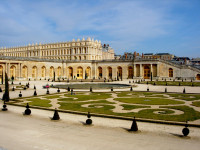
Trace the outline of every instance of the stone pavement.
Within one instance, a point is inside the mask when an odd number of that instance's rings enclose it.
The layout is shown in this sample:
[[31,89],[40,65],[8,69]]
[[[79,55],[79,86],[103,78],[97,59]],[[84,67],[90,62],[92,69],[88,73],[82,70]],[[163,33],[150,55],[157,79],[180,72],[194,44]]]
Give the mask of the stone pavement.
[[[51,121],[49,118],[53,116],[53,112],[44,110],[32,109],[32,116],[25,116],[21,113],[26,109],[22,107],[10,106],[9,104],[7,112],[0,111],[0,119],[1,117],[0,128],[1,133],[0,142],[0,149],[15,150],[64,150],[68,149],[77,150],[125,150],[123,149],[130,150],[134,149],[141,150],[178,150],[176,149],[186,150],[190,149],[195,150],[199,149],[200,145],[200,135],[199,128],[195,128],[189,127],[190,133],[188,137],[182,137],[182,126],[165,125],[137,122],[139,130],[138,132],[129,132],[126,130],[130,128],[132,122],[130,121],[93,117],[92,118],[94,124],[90,126],[83,125],[86,119],[86,116],[76,115],[63,113],[59,113],[61,120],[57,121]],[[1,101],[0,106],[3,106]]]

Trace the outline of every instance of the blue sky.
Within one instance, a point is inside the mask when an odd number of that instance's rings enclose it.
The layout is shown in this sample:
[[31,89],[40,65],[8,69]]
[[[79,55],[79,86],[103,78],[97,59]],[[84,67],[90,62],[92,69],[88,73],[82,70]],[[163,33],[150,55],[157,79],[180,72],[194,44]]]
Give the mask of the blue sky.
[[27,45],[30,43],[45,43],[66,41],[70,41],[73,39],[91,37],[107,44],[114,48],[116,54],[122,54],[125,52],[132,52],[136,51],[140,53],[157,53],[166,52],[174,54],[178,56],[200,57],[200,0],[72,0],[0,0],[0,47],[20,46]]

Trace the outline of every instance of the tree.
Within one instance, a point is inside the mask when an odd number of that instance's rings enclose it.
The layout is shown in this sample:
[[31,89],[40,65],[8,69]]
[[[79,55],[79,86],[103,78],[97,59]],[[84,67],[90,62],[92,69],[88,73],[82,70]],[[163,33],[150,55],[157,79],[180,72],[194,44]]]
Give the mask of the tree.
[[10,100],[9,95],[9,86],[7,73],[5,73],[5,92],[4,92],[2,100],[6,101],[7,102]]

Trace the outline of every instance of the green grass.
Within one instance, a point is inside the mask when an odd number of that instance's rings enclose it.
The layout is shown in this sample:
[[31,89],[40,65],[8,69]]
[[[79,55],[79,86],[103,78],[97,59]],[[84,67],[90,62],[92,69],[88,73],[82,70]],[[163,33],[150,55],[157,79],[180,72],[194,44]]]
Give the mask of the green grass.
[[143,81],[139,83],[143,84],[147,84],[147,83],[148,82],[148,84],[152,84],[153,86],[155,82],[156,85],[166,85],[167,82],[167,85],[172,86],[179,86],[179,82],[181,86],[192,86],[193,83],[193,86],[200,86],[200,82],[188,82],[190,81],[187,82],[183,81],[185,82],[179,81],[163,81],[165,80],[162,81]]
[[33,98],[31,99],[27,99],[27,101],[32,101],[28,103],[30,104],[29,105],[35,106],[46,107],[50,107],[53,105],[49,104],[50,102],[50,100],[46,100],[38,98]]
[[198,107],[200,107],[200,101],[195,101],[197,102],[192,102],[192,105]]
[[177,99],[185,100],[189,101],[196,100],[200,100],[200,94],[168,94],[168,95]]
[[168,99],[152,98],[115,98],[114,100],[126,103],[137,104],[153,105],[162,105],[177,104],[184,104],[184,102],[174,100]]
[[60,98],[56,100],[61,101],[70,102],[77,101],[77,99],[71,98]]
[[120,106],[124,107],[123,110],[130,110],[140,108],[150,108],[150,106],[146,106],[138,105],[131,105],[123,104]]
[[160,108],[163,108],[176,109],[184,112],[184,114],[178,115],[170,115],[165,118],[165,120],[175,121],[179,121],[184,122],[190,120],[188,121],[193,121],[199,119],[200,119],[200,112],[196,111],[192,108],[187,106],[163,106]]
[[44,98],[48,99],[52,99],[59,98],[61,96],[59,95],[54,95],[50,96],[45,96]]
[[[130,110],[140,108],[145,108],[137,113],[132,112],[128,113],[118,113],[111,111],[116,107],[111,104],[116,104],[105,99],[111,98],[111,93],[89,93],[91,92],[80,93],[76,92],[76,95],[62,94],[61,93],[49,95],[33,97],[19,98],[12,101],[16,103],[21,103],[24,101],[32,101],[28,104],[31,106],[51,107],[50,100],[54,98],[58,100],[58,104],[60,104],[60,109],[66,110],[86,112],[90,111],[91,113],[95,113],[111,115],[120,116],[131,117],[151,119],[171,121],[176,121],[185,122],[186,120],[191,121],[195,120],[200,119],[200,112],[196,111],[192,108],[188,106],[183,105],[179,106],[164,106],[162,105],[184,104],[184,101],[181,101],[170,99],[165,98],[162,93],[144,92],[135,92],[128,91],[130,92],[114,92],[121,97],[113,99],[127,104],[122,104],[123,110]],[[200,94],[185,94],[163,93],[165,94],[169,95],[174,98],[182,100],[196,100],[200,99]],[[178,115],[174,115],[174,110],[180,110],[184,112],[184,114]],[[151,109],[149,105],[160,105],[160,108],[156,109]],[[198,107],[200,107],[200,101],[196,101],[191,104]],[[160,111],[165,113],[156,114],[155,111]],[[88,104],[88,107],[81,107],[86,104]],[[65,96],[65,98],[61,98],[61,96]],[[133,105],[135,104],[141,104],[139,105]],[[144,96],[146,97],[139,97]]]
[[68,97],[79,98],[76,100],[80,101],[93,100],[104,99],[111,98],[111,94],[105,93],[90,93],[90,95],[72,95],[64,94],[64,96]]
[[[102,101],[98,101],[100,102],[96,102],[96,104],[92,103],[94,104],[90,105],[90,107],[86,108],[87,107],[83,107],[80,105],[87,104],[92,104],[90,103],[69,103],[59,102],[59,103],[61,106],[60,105],[59,109],[70,110],[76,111],[87,112],[95,113],[106,114],[115,114],[110,110],[114,108],[114,106],[104,104]],[[103,106],[100,108],[98,108],[94,106]]]

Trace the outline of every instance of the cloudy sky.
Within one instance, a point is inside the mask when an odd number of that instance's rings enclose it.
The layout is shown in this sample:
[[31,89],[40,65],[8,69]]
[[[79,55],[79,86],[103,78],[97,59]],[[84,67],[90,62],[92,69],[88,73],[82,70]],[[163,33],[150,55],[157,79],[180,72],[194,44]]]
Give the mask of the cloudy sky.
[[73,39],[91,37],[95,39],[100,40],[104,43],[108,44],[115,49],[115,54],[122,54],[125,52],[132,52],[136,51],[140,53],[154,53],[167,52],[179,56],[200,57],[200,0],[118,0],[0,0],[0,47],[22,46],[31,43],[45,43],[66,41],[70,41]]

